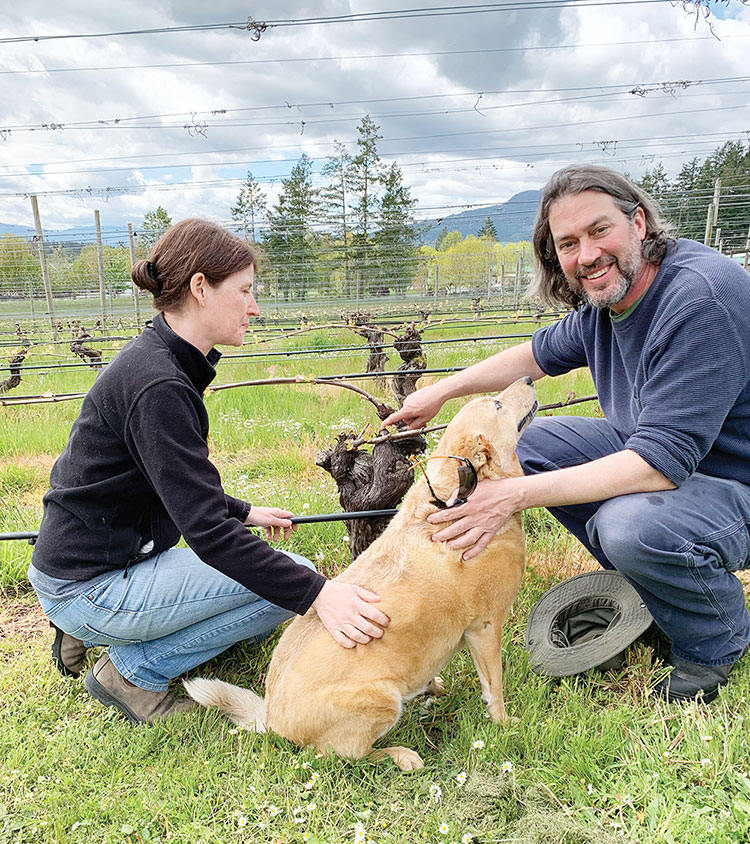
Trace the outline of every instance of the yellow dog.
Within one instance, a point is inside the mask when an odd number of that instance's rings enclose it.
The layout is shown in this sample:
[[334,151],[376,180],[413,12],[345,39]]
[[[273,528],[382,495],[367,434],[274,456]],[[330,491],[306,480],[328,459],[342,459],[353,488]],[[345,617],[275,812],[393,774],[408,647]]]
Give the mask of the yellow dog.
[[[436,695],[443,692],[438,672],[464,643],[468,645],[481,683],[482,697],[494,722],[506,720],[502,689],[501,628],[520,584],[525,564],[521,514],[510,519],[481,554],[465,563],[460,552],[430,538],[442,527],[429,524],[426,518],[435,511],[434,496],[448,499],[456,487],[456,468],[466,461],[429,459],[424,474],[408,492],[399,511],[382,535],[336,579],[360,585],[381,595],[379,606],[392,620],[383,637],[348,650],[338,645],[324,628],[314,610],[294,619],[284,632],[272,656],[263,699],[251,691],[216,680],[197,679],[184,682],[190,696],[203,705],[218,707],[239,725],[260,731],[271,730],[293,742],[354,759],[391,757],[402,771],[423,767],[423,761],[414,750],[396,746],[373,751],[373,744],[398,722],[404,701],[426,691]],[[468,458],[480,481],[520,475],[521,471],[514,449],[521,432],[533,417],[537,405],[531,380],[524,377],[507,388],[500,396],[476,398],[461,409],[448,426],[432,457]]]

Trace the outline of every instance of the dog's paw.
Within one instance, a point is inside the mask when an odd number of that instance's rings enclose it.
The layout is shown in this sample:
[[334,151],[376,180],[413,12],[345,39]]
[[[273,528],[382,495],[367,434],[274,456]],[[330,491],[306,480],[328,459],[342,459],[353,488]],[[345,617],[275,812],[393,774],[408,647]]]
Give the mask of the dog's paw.
[[424,763],[419,754],[414,751],[404,747],[394,747],[389,749],[395,752],[390,754],[394,762],[401,771],[408,771],[420,769],[424,767]]
[[444,680],[439,676],[435,676],[428,684],[425,690],[426,693],[433,696],[438,697],[442,696],[446,694],[446,690]]
[[424,763],[420,756],[414,751],[402,746],[393,746],[375,752],[372,756],[374,760],[382,758],[389,755],[398,768],[402,771],[410,771],[419,769],[424,767]]
[[504,705],[502,703],[492,702],[487,707],[486,715],[496,724],[503,724],[508,723],[510,719],[506,712]]

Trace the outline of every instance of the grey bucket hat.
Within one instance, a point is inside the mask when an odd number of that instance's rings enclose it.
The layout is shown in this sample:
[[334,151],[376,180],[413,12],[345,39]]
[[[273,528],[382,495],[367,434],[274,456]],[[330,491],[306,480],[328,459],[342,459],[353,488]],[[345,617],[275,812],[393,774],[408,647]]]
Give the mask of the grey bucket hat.
[[525,644],[530,656],[530,664],[534,673],[556,677],[563,677],[585,672],[593,668],[604,670],[621,667],[626,650],[653,622],[653,618],[635,589],[616,571],[595,571],[577,575],[558,584],[543,595],[531,611],[527,624]]

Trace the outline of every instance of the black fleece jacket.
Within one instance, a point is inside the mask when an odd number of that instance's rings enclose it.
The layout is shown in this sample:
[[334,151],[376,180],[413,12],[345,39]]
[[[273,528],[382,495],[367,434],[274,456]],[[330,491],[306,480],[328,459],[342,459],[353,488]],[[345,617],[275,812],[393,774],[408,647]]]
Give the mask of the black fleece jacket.
[[[207,440],[209,425],[202,394],[213,379],[220,353],[212,348],[207,356],[172,331],[160,313],[139,337],[127,344],[100,374],[86,396],[65,450],[53,466],[49,490],[44,497],[44,515],[32,559],[33,566],[53,577],[77,581],[88,580],[107,571],[127,568],[175,545],[181,534],[200,559],[273,603],[297,613],[305,613],[322,588],[325,578],[276,550],[243,526],[251,505],[224,493],[218,472],[209,459]],[[138,552],[150,539],[155,543],[147,555]]]

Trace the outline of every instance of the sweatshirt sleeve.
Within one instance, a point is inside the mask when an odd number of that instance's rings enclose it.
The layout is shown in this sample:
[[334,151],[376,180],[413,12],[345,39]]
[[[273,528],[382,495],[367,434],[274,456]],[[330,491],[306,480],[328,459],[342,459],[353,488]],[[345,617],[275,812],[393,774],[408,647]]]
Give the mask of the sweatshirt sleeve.
[[532,337],[532,350],[536,363],[547,375],[556,376],[587,365],[587,360],[582,336],[581,311],[575,311],[567,314],[563,319],[535,331]]
[[229,515],[231,518],[235,518],[244,524],[245,521],[251,509],[251,504],[240,499],[238,499],[225,493],[225,498]]
[[326,582],[326,578],[303,565],[298,564],[244,527],[240,520],[239,500],[226,496],[217,470],[209,458],[207,443],[201,433],[199,397],[193,395],[177,380],[164,380],[151,385],[138,396],[126,420],[125,433],[131,453],[189,546],[205,563],[227,575],[266,600],[297,613],[306,612]]
[[722,304],[711,298],[698,298],[680,310],[658,334],[658,340],[648,354],[648,370],[639,394],[634,396],[639,413],[635,430],[623,446],[634,451],[677,486],[681,485],[695,470],[712,447],[749,378],[743,346],[735,323]]

